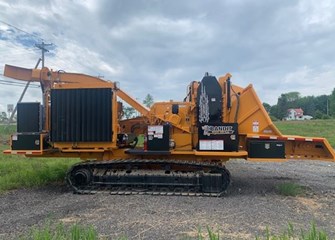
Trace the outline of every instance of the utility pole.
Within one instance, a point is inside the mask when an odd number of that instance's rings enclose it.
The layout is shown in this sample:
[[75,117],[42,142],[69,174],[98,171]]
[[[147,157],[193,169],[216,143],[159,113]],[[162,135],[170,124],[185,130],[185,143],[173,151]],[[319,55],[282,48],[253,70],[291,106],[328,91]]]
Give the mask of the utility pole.
[[49,50],[44,47],[50,46],[53,44],[48,44],[44,43],[44,42],[43,40],[41,44],[35,44],[36,47],[40,49],[41,49],[42,53],[42,68],[44,68],[44,60],[45,58],[44,59],[45,52],[49,52]]

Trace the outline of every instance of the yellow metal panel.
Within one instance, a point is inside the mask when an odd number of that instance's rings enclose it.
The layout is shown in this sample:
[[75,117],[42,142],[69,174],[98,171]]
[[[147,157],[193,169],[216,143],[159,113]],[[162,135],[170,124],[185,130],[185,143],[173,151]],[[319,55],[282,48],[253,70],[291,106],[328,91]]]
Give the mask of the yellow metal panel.
[[[281,134],[280,132],[272,122],[262,104],[255,92],[251,84],[244,89],[240,95],[239,108],[238,114],[239,134],[249,134],[251,133],[269,135],[276,135],[280,136]],[[225,120],[228,122],[233,122],[235,117],[238,102],[235,97],[232,102],[232,107],[230,111],[226,111],[225,116]]]
[[14,66],[10,65],[5,65],[4,72],[4,76],[12,78],[19,80],[29,81],[32,80],[32,69],[28,69]]
[[192,149],[192,138],[191,134],[187,133],[174,133],[176,134],[172,134],[171,138],[174,140],[175,144],[176,145],[175,150],[182,151],[188,150],[191,151]]

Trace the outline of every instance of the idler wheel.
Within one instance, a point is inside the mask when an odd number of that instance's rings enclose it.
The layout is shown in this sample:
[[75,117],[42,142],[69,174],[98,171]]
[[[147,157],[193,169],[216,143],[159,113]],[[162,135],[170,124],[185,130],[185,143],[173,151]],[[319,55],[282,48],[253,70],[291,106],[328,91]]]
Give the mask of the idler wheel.
[[77,170],[72,174],[73,178],[74,185],[78,186],[82,186],[87,185],[92,181],[92,173],[89,169],[83,168]]

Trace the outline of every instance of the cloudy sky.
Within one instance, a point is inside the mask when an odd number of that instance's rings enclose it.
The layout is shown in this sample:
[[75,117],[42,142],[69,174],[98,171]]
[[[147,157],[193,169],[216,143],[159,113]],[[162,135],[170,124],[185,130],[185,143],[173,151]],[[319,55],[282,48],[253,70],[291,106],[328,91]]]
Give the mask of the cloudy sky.
[[[335,0],[272,0],[224,0],[220,1],[186,0],[153,1],[133,0],[53,0],[0,0],[0,73],[3,74],[4,63],[33,69],[41,53],[34,45],[43,41],[54,44],[46,56],[46,66],[56,70],[85,73],[121,83],[121,88],[141,101],[147,93],[152,94],[155,100],[183,100],[188,82],[201,79],[206,71],[217,77],[229,72],[233,75],[232,82],[244,87],[252,82],[262,102],[276,104],[279,94],[297,90],[304,96],[330,94],[335,85]],[[9,86],[0,84],[0,111],[5,111],[8,103],[16,103],[24,86]],[[40,92],[39,88],[31,88],[24,99],[26,101],[35,101],[39,99]],[[0,80],[9,80],[0,75]],[[19,31],[16,27],[27,32]]]

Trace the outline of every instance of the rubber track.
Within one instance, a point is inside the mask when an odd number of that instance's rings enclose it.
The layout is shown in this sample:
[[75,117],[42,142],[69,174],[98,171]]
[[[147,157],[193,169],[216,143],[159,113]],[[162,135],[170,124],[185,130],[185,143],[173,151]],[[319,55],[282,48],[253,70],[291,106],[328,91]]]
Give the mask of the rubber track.
[[[69,170],[67,174],[66,180],[75,193],[80,194],[85,194],[108,193],[114,195],[145,195],[168,196],[195,196],[216,197],[220,197],[224,193],[230,182],[230,173],[225,167],[210,163],[188,162],[179,161],[153,160],[141,160],[143,159],[136,160],[133,159],[129,160],[122,160],[102,161],[98,161],[84,162],[73,165]],[[104,170],[108,171],[111,167],[119,165],[135,165],[139,163],[149,165],[151,164],[164,166],[165,165],[173,165],[181,167],[187,169],[202,169],[214,171],[219,172],[226,177],[227,182],[225,189],[220,192],[196,192],[187,188],[180,190],[180,187],[171,191],[159,187],[159,186],[148,189],[140,189],[133,187],[122,187],[108,186],[108,181],[106,184],[107,186],[101,186],[101,184],[90,184],[86,186],[75,186],[72,181],[72,174],[75,170],[84,168]],[[192,174],[196,174],[193,171]]]

